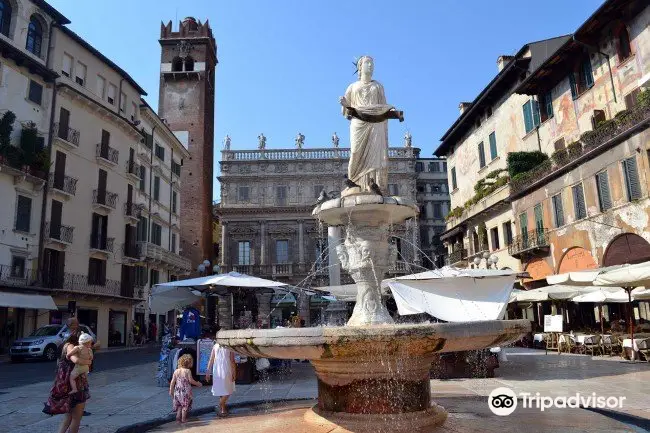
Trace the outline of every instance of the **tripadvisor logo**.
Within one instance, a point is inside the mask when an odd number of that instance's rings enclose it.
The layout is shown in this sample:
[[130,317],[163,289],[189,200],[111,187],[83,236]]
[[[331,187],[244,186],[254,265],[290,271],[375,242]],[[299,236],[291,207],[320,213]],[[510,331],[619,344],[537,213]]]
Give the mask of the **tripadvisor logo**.
[[625,396],[599,396],[594,393],[590,395],[583,395],[579,393],[569,396],[563,396],[555,397],[543,396],[539,393],[534,394],[530,393],[519,393],[519,395],[509,388],[505,387],[500,387],[495,389],[489,394],[488,401],[488,405],[490,409],[495,415],[502,416],[506,416],[512,414],[518,406],[518,396],[521,400],[521,406],[524,408],[533,408],[538,409],[543,412],[547,409],[554,408],[575,408],[622,409]]

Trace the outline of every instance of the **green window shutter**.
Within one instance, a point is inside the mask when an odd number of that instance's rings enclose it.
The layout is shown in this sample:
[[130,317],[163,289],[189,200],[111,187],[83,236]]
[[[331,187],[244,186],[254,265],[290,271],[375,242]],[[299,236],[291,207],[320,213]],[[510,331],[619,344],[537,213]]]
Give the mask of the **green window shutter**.
[[552,200],[554,209],[555,223],[555,227],[560,227],[564,225],[563,207],[561,194],[558,194],[554,196],[553,195]]
[[452,184],[452,191],[457,189],[457,184],[456,171],[454,166],[451,170]]
[[623,168],[628,198],[629,201],[636,200],[642,197],[640,182],[638,174],[636,158],[634,156],[623,161]]
[[532,107],[533,121],[533,127],[537,127],[541,123],[540,120],[540,116],[539,105],[537,101],[535,100],[531,100]]
[[612,207],[611,197],[609,187],[607,173],[606,171],[596,175],[596,181],[597,185],[600,208],[601,211],[606,211]]
[[528,133],[533,129],[533,117],[532,112],[531,101],[527,101],[523,106],[523,113],[525,128],[525,132]]
[[582,184],[578,184],[572,188],[574,201],[574,206],[575,216],[576,220],[582,219],[586,217],[586,210],[585,206],[583,189]]
[[482,168],[486,165],[484,148],[484,144],[485,143],[481,142],[478,144],[478,148],[480,167]]
[[537,231],[541,231],[544,229],[543,218],[543,210],[541,202],[534,207],[535,223],[535,227]]
[[575,75],[572,71],[569,75],[570,85],[572,98],[575,99],[578,97],[577,84],[575,79]]
[[527,220],[527,213],[523,213],[521,214],[520,215],[520,227],[521,235],[525,237],[526,236],[528,231]]
[[159,200],[160,188],[160,178],[156,176],[155,178],[154,176],[154,193],[153,191],[154,198],[155,200]]
[[545,93],[544,98],[545,109],[547,117],[548,118],[553,117],[554,113],[553,111],[552,96],[551,91],[549,91]]
[[492,160],[496,158],[498,156],[497,153],[497,146],[495,132],[492,132],[489,136],[490,153],[491,157]]

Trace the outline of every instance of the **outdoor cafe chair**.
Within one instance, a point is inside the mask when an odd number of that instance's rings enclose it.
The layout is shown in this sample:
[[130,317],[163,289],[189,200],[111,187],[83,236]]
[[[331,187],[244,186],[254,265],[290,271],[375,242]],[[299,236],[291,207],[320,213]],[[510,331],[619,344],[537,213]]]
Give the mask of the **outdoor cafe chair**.
[[644,357],[647,362],[650,362],[650,338],[647,338],[637,343],[637,346],[639,349],[640,354]]
[[595,335],[591,337],[586,337],[582,346],[582,351],[586,354],[590,353],[593,357],[598,353],[602,353],[601,349],[602,349],[600,342],[601,342],[601,335]]
[[602,355],[606,354],[611,356],[613,353],[614,349],[613,338],[615,338],[611,335],[602,335],[600,339],[601,351]]
[[564,352],[569,353],[576,353],[579,349],[574,340],[570,334],[562,334],[559,339],[558,348],[558,352],[560,353]]

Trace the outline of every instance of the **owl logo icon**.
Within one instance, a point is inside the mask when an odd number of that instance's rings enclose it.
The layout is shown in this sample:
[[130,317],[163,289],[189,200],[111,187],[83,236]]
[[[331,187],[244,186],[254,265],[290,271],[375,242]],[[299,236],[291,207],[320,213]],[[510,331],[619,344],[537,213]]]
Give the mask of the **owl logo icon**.
[[493,390],[488,397],[488,405],[490,409],[495,415],[502,416],[507,416],[513,413],[517,406],[517,395],[511,389],[504,387],[500,387]]

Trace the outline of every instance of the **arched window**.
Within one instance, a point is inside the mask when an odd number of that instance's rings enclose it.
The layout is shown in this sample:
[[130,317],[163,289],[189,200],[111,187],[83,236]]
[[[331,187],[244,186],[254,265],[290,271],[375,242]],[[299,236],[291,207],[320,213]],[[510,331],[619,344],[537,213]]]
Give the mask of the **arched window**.
[[11,20],[12,10],[11,6],[8,0],[0,0],[0,33],[8,37],[9,37],[9,32]]
[[191,57],[187,56],[185,60],[185,71],[194,71],[194,61]]
[[620,62],[630,57],[632,53],[630,40],[628,30],[623,24],[618,30],[616,43],[617,45],[617,51],[618,57]]
[[172,61],[172,71],[177,72],[182,71],[183,67],[183,60],[179,57],[175,57]]
[[43,34],[43,26],[35,15],[32,15],[28,28],[27,40],[26,43],[26,49],[36,55],[40,57],[41,55],[41,50]]

